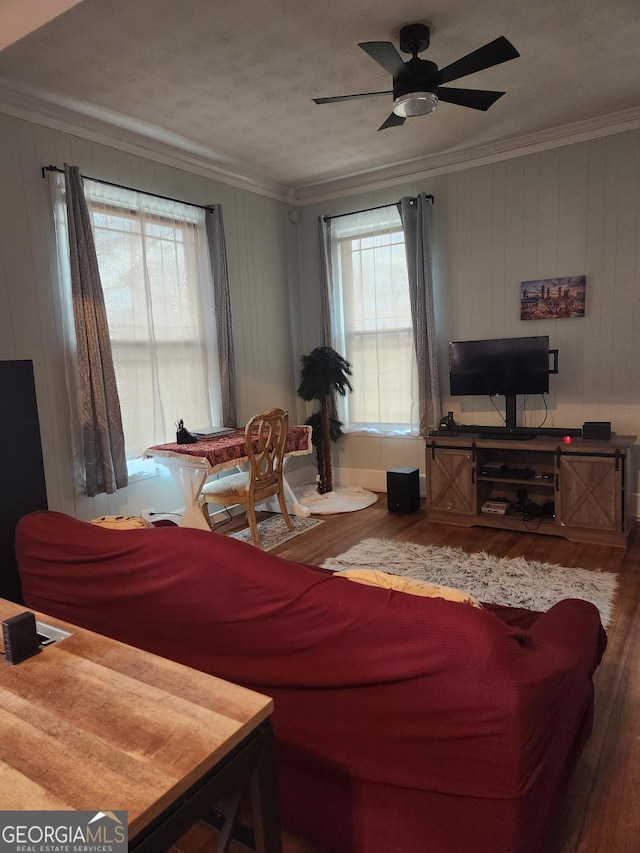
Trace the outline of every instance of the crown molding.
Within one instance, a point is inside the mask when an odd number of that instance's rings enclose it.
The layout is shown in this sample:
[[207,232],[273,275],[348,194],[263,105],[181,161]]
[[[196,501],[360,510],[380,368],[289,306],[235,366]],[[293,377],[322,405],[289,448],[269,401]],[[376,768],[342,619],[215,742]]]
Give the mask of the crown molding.
[[632,108],[623,111],[515,138],[498,141],[481,146],[454,149],[438,154],[394,164],[381,168],[355,174],[331,181],[325,181],[299,188],[297,192],[296,203],[301,206],[360,193],[378,190],[443,174],[484,165],[625,132],[640,129],[640,108]]
[[0,83],[0,112],[127,152],[172,167],[182,169],[225,184],[296,206],[300,206],[416,181],[441,174],[474,167],[640,128],[640,107],[515,138],[501,140],[484,145],[453,149],[437,154],[396,163],[330,180],[295,188],[242,174],[226,169],[217,162],[220,158],[214,151],[195,146],[182,138],[170,135],[145,125],[133,129],[120,126],[114,113],[111,121],[97,115],[91,115],[65,104],[53,103],[31,92],[20,91]]
[[0,112],[84,139],[104,145],[172,167],[180,169],[251,192],[266,196],[291,204],[295,203],[295,191],[286,186],[240,174],[216,164],[220,157],[214,151],[195,146],[187,140],[174,135],[164,134],[156,128],[140,124],[137,129],[124,128],[117,123],[118,117],[114,114],[111,121],[74,109],[66,104],[54,103],[29,92],[8,87],[0,83]]

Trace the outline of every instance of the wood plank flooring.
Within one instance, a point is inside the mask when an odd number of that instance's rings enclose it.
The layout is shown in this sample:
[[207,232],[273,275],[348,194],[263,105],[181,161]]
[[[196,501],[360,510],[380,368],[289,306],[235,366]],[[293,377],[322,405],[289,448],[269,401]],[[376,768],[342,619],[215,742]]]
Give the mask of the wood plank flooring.
[[[424,509],[408,515],[387,512],[386,495],[381,495],[377,504],[359,512],[323,517],[324,523],[271,552],[292,560],[315,564],[342,553],[364,538],[386,538],[411,541],[417,544],[460,547],[468,551],[484,550],[495,555],[545,561],[564,566],[618,572],[620,579],[612,623],[608,631],[608,648],[595,677],[595,718],[593,732],[573,775],[563,807],[557,818],[545,853],[637,853],[640,849],[640,531],[638,527],[631,533],[627,549],[571,542],[556,537],[481,528],[466,528],[427,522]],[[173,853],[204,853],[212,848],[212,830],[200,823],[173,848]],[[283,853],[321,853],[313,846],[284,832]],[[242,517],[224,525],[219,530],[227,532],[246,526]],[[243,853],[248,848],[234,843],[231,853]],[[392,851],[396,853],[418,853],[414,851]]]

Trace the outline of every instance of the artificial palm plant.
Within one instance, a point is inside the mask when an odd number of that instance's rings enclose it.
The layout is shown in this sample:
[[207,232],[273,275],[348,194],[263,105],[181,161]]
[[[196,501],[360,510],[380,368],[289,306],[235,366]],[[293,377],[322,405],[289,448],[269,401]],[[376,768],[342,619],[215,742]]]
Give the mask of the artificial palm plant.
[[320,401],[320,410],[307,418],[306,423],[312,426],[312,443],[316,447],[319,476],[318,491],[322,494],[333,491],[331,448],[331,442],[337,440],[342,434],[342,423],[336,416],[333,401],[336,392],[343,396],[352,388],[348,377],[352,375],[351,364],[329,346],[316,348],[302,358],[301,378],[297,393],[303,399],[307,401],[316,400]]

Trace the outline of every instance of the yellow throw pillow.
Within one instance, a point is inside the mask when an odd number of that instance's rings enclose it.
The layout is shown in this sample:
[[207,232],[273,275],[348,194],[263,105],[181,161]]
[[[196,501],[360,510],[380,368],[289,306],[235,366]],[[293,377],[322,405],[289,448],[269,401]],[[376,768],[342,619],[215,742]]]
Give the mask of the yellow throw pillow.
[[90,523],[112,529],[124,530],[126,529],[149,528],[153,526],[152,524],[141,517],[107,515],[93,519]]
[[359,568],[354,568],[333,573],[335,577],[341,577],[362,584],[384,588],[424,597],[438,598],[470,605],[477,608],[482,608],[480,602],[469,593],[448,587],[438,585],[412,578],[394,575],[378,570]]

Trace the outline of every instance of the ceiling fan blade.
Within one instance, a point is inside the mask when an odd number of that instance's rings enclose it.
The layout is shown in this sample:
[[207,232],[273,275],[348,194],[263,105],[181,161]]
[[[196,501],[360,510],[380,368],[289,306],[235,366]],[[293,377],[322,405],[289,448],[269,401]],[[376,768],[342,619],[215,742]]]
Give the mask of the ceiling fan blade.
[[438,87],[437,92],[437,96],[439,100],[478,110],[486,111],[506,92]]
[[393,95],[392,91],[383,91],[377,92],[365,93],[341,96],[321,98],[313,98],[312,100],[317,104],[333,103],[357,99],[377,96],[382,95]]
[[401,56],[391,42],[366,42],[358,44],[366,53],[386,70],[394,77],[409,73]]
[[438,85],[452,81],[468,75],[519,57],[519,53],[515,48],[505,37],[501,36],[493,41],[465,56],[442,69],[437,74],[436,81]]
[[401,126],[407,120],[403,117],[399,116],[392,112],[386,120],[378,129],[378,131],[392,127]]

